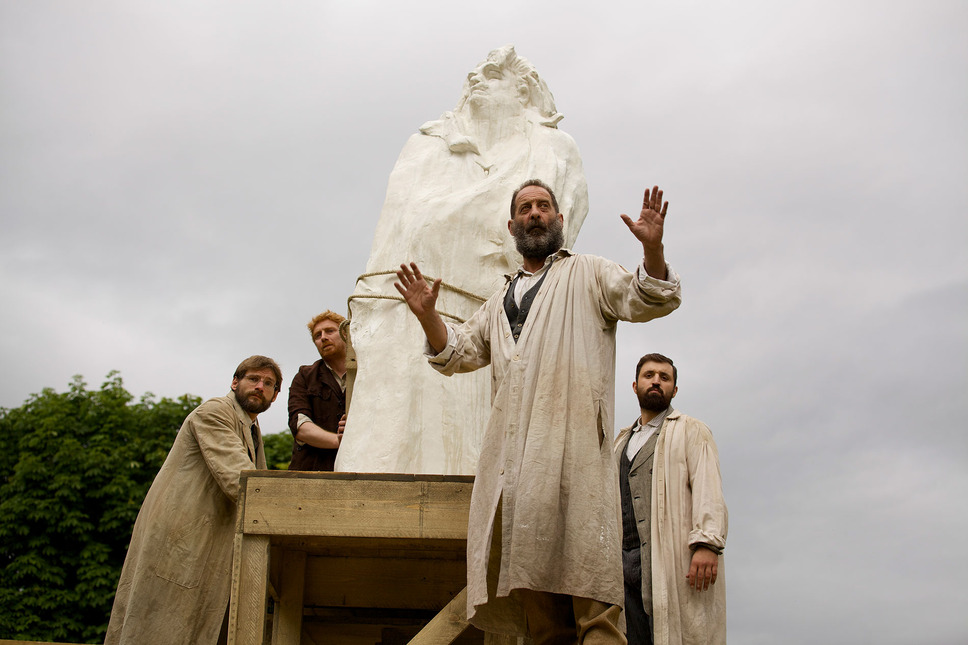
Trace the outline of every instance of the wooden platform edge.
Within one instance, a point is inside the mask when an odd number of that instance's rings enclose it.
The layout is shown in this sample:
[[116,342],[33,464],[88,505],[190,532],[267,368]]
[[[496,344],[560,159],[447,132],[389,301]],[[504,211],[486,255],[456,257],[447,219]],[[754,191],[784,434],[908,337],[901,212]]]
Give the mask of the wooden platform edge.
[[344,480],[349,481],[361,480],[378,481],[410,481],[474,483],[475,475],[453,475],[390,473],[344,472],[283,471],[279,470],[246,470],[241,473],[242,481],[251,477],[264,477],[284,479],[288,478]]

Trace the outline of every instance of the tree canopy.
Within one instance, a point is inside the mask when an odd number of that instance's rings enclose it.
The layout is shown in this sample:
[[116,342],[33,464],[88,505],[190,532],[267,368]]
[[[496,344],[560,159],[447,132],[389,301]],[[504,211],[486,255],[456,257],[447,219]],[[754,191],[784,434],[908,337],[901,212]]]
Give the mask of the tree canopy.
[[[89,390],[80,376],[75,376],[66,392],[58,393],[49,388],[30,397],[22,406],[12,409],[0,408],[0,436],[5,440],[0,455],[0,638],[56,641],[103,642],[116,587],[135,520],[148,488],[164,461],[183,420],[202,400],[192,395],[157,400],[148,392],[138,402],[125,390],[119,373],[111,372],[99,390]],[[269,468],[287,468],[292,442],[289,432],[265,436]]]
[[293,439],[291,434],[286,431],[270,434],[264,434],[263,437],[266,459],[268,468],[272,470],[287,470],[292,456]]

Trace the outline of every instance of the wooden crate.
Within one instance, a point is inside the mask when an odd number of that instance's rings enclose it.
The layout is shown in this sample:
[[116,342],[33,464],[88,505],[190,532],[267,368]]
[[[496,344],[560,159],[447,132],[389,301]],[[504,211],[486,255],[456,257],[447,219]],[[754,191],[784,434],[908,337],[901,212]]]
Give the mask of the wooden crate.
[[286,645],[309,644],[356,645],[420,643],[472,645],[485,642],[483,633],[467,626],[465,608],[467,520],[473,477],[463,476],[248,471],[243,473],[237,519],[228,645]]

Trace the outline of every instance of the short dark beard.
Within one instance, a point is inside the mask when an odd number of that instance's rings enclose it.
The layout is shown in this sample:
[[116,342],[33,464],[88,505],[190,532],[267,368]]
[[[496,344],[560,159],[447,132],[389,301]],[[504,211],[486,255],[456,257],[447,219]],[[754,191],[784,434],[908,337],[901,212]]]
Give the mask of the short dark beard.
[[661,390],[655,390],[650,388],[638,395],[640,409],[655,412],[661,412],[668,408],[671,402],[671,397],[667,397]]
[[[561,220],[556,216],[546,228],[542,227],[543,232],[539,234],[532,234],[525,225],[517,220],[511,220],[511,231],[518,252],[524,257],[530,259],[543,259],[556,252],[563,247],[563,226]],[[537,228],[532,225],[531,230]]]
[[236,399],[242,409],[249,414],[259,414],[267,410],[271,406],[271,401],[266,401],[258,403],[254,403],[249,400],[248,396],[240,398],[237,391],[236,393]]

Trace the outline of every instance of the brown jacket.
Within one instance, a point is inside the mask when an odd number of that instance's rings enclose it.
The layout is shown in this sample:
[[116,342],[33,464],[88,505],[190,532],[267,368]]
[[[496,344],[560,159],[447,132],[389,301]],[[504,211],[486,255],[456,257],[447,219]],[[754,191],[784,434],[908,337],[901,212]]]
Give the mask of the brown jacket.
[[105,643],[171,645],[216,643],[229,601],[236,508],[242,470],[266,469],[262,438],[257,425],[255,445],[250,430],[252,423],[231,391],[228,396],[210,399],[194,410],[185,420],[164,463],[147,494],[136,521],[114,601]]
[[[301,366],[290,385],[288,407],[290,429],[295,437],[298,414],[304,414],[316,424],[325,430],[337,432],[339,420],[345,412],[345,394],[330,369],[320,359],[311,365]],[[289,470],[297,471],[333,471],[337,449],[323,449],[294,442]]]

